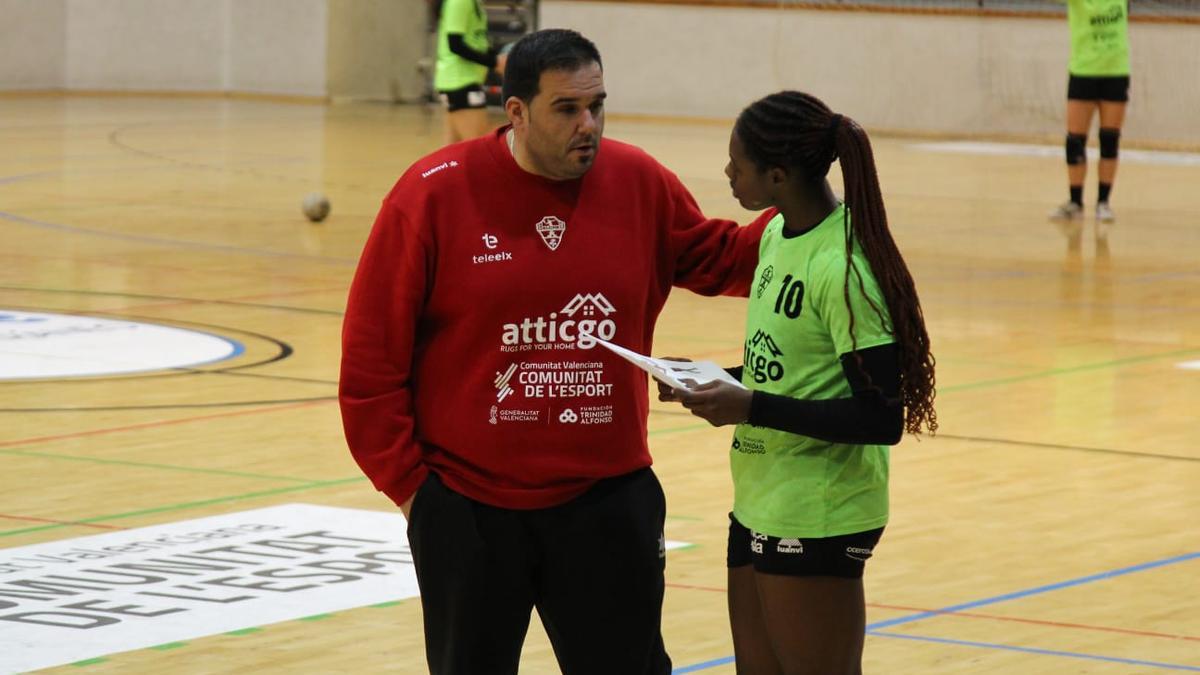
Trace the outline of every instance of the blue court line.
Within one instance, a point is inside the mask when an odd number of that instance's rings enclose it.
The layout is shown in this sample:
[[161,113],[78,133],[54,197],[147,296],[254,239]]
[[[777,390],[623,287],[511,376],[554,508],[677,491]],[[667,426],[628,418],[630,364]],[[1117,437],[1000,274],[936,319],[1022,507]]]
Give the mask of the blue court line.
[[357,263],[357,259],[302,254],[221,244],[216,244],[145,235],[140,235],[109,231],[37,220],[6,212],[0,211],[0,219],[6,219],[24,225],[76,234],[96,236],[110,239],[173,247],[196,249],[248,255],[253,255],[331,263],[342,265],[353,265]]
[[63,172],[58,169],[53,170],[32,173],[0,177],[0,185],[10,184],[32,179],[55,175],[59,175]]
[[1012,651],[1042,655],[1110,662],[1183,671],[1200,672],[1200,666],[1167,663],[1055,650],[991,643],[959,640],[943,638],[883,632],[868,631],[868,635],[911,640],[932,642],[943,644]]
[[933,610],[921,612],[908,616],[877,622],[867,626],[868,631],[881,629],[912,622],[948,613],[965,610],[1031,596],[1075,586],[1116,577],[1200,558],[1200,551],[1150,562],[1042,586]]
[[[1132,660],[1095,655],[986,643],[958,641],[947,639],[878,632],[880,629],[921,620],[949,613],[1031,596],[1156,568],[1200,558],[1200,552],[1195,552],[1145,563],[1033,588],[910,615],[867,625],[867,633],[873,635],[928,641],[1039,654],[1108,661],[1194,671],[1200,672],[1200,667]],[[731,663],[735,657],[730,656],[673,669],[673,675],[694,672]]]
[[672,669],[672,675],[679,675],[698,671],[722,665],[733,663],[735,659],[733,656],[729,656],[688,666]]

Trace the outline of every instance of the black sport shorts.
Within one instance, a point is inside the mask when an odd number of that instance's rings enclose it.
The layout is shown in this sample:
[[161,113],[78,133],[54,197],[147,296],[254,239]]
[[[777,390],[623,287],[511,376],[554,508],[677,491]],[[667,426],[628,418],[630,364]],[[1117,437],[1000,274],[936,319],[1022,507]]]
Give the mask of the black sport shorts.
[[824,538],[779,538],[751,531],[736,520],[731,512],[726,566],[733,568],[753,565],[757,572],[790,576],[828,576],[848,578],[862,578],[866,560],[870,557],[883,532],[883,528],[863,532]]
[[1073,74],[1069,76],[1068,89],[1068,99],[1094,101],[1128,102],[1129,97],[1130,76],[1102,76],[1094,77],[1078,76]]
[[464,109],[477,109],[486,107],[486,95],[482,85],[475,84],[458,89],[439,92],[441,100],[446,103],[448,111],[452,112]]

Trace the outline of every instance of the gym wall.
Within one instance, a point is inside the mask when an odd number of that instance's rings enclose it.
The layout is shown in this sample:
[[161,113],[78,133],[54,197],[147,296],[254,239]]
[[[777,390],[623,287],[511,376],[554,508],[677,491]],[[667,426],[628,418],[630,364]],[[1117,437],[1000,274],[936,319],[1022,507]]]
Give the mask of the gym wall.
[[0,90],[115,91],[239,93],[358,99],[416,100],[425,88],[415,67],[425,50],[425,0],[0,0]]
[[[809,91],[872,129],[966,136],[1061,137],[1064,122],[1069,38],[1065,17],[1034,18],[803,9],[771,5],[764,8],[567,0],[541,0],[541,27],[572,27],[596,41],[605,62],[610,112],[656,115],[731,118],[753,99],[787,87]],[[1200,105],[1200,24],[1135,22],[1131,24],[1132,74],[1131,101],[1125,139],[1167,146],[1200,146],[1200,126],[1194,119]]]

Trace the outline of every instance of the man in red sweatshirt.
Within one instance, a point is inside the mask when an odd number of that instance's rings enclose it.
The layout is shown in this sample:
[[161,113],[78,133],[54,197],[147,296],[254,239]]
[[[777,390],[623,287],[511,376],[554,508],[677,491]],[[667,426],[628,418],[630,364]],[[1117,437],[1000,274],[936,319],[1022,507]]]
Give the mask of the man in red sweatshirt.
[[636,147],[602,138],[605,92],[600,56],[592,42],[570,30],[544,30],[522,38],[509,53],[504,95],[509,124],[482,138],[451,145],[413,164],[384,200],[352,284],[344,325],[340,402],[348,445],[365,474],[403,510],[422,597],[427,661],[433,674],[515,674],[532,609],[536,607],[565,674],[656,675],[671,672],[659,629],[664,586],[663,491],[652,471],[647,442],[648,387],[643,373],[596,343],[597,337],[649,354],[655,322],[673,285],[710,295],[748,293],[762,228],[705,218],[676,176]]

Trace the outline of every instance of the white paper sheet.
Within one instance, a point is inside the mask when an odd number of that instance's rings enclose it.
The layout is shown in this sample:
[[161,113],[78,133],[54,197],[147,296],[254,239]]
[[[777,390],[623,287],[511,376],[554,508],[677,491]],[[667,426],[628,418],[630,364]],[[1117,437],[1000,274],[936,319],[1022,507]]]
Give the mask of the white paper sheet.
[[674,361],[646,356],[599,338],[594,338],[596,342],[647,372],[656,379],[677,389],[689,389],[689,381],[692,386],[718,380],[730,383],[742,388],[746,388],[718,364],[710,361]]

